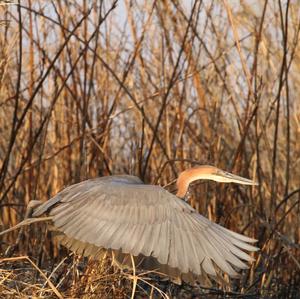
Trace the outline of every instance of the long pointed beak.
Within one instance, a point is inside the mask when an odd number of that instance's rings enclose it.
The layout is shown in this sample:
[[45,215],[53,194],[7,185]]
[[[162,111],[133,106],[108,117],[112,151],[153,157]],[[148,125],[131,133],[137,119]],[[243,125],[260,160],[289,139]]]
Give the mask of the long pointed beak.
[[212,179],[219,182],[230,183],[236,183],[246,185],[258,185],[258,183],[252,180],[236,175],[229,173],[219,169],[217,169],[216,173],[212,174]]

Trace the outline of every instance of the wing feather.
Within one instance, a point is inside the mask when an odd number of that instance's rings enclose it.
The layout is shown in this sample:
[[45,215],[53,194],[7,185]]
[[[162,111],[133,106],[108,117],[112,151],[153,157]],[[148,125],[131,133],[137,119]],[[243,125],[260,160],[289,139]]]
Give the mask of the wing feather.
[[218,267],[223,271],[227,273],[231,276],[235,276],[237,274],[227,261],[226,256],[224,253],[223,248],[218,247],[216,243],[214,241],[214,235],[208,235],[207,231],[202,232],[208,241],[209,240],[206,244],[207,247],[209,252],[210,252],[210,256],[211,260],[215,262]]
[[157,245],[160,239],[159,240],[160,236],[162,227],[161,223],[156,223],[154,224],[153,225],[153,230],[152,237],[149,241],[148,239],[149,248],[151,248],[151,255],[156,258],[160,257],[159,256],[159,253],[157,249],[158,247]]
[[233,254],[232,254],[228,248],[226,243],[223,241],[222,237],[217,234],[219,233],[214,233],[210,228],[207,233],[209,234],[209,236],[213,241],[215,245],[216,246],[222,250],[222,253],[223,255],[226,259],[229,262],[233,265],[241,269],[246,269],[249,267],[238,258]]
[[169,253],[169,221],[164,221],[161,223],[161,227],[157,245],[156,246],[155,250],[153,255],[156,256],[158,261],[162,264],[166,264],[168,263]]
[[140,242],[138,243],[136,248],[135,251],[137,254],[137,255],[141,253],[142,254],[146,256],[151,256],[153,248],[154,247],[150,245],[152,244],[148,244],[149,240],[154,237],[153,235],[154,229],[153,225],[146,224],[145,226],[144,224],[144,230],[141,236]]
[[186,246],[187,243],[185,239],[184,238],[185,234],[182,234],[177,226],[173,225],[172,227],[174,230],[174,239],[173,237],[174,243],[174,253],[177,257],[178,260],[176,268],[177,266],[183,272],[188,272],[189,270],[189,266],[188,255],[189,253]]
[[175,237],[171,238],[170,237],[169,255],[168,261],[168,265],[174,268],[179,267],[180,265],[179,261],[179,257],[177,253],[177,244],[176,240],[177,240],[176,236],[177,232],[176,229],[176,225],[175,227],[174,225],[170,227],[170,234]]
[[258,241],[257,240],[252,238],[250,238],[241,234],[239,234],[230,230],[225,228],[225,227],[220,226],[220,229],[230,235],[237,239],[238,239],[242,241],[250,243],[254,243]]
[[208,274],[212,276],[217,276],[216,271],[210,258],[206,256],[203,262],[202,263],[203,270]]
[[237,239],[230,236],[229,238],[232,243],[238,247],[242,249],[244,249],[248,251],[256,251],[257,249],[257,248],[242,241]]
[[121,225],[120,229],[116,232],[114,237],[111,243],[111,248],[116,250],[118,249],[122,249],[125,247],[126,241],[124,234],[124,231],[128,232],[127,233],[127,235],[129,231],[132,226],[130,223],[126,223],[125,225],[121,223],[120,225]]

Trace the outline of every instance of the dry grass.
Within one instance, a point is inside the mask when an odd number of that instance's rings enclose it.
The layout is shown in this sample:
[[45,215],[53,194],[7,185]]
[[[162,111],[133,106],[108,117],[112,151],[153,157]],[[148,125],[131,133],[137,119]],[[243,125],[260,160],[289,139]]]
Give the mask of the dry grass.
[[[261,251],[255,255],[257,260],[239,281],[234,281],[225,289],[206,289],[178,286],[151,278],[152,287],[138,279],[136,291],[143,296],[164,296],[153,288],[158,287],[170,297],[188,298],[193,293],[200,298],[203,293],[211,294],[212,298],[250,296],[296,298],[300,282],[300,217],[300,100],[300,58],[299,54],[300,4],[296,1],[221,1],[191,1],[191,5],[183,5],[184,1],[52,1],[26,0],[19,5],[0,3],[0,231],[8,228],[22,221],[27,203],[33,199],[47,200],[65,186],[95,176],[121,173],[138,174],[145,182],[165,185],[175,179],[180,171],[198,162],[211,164],[258,181],[260,186],[251,189],[231,185],[199,184],[193,187],[191,204],[207,217],[232,229],[257,238]],[[1,237],[0,278],[0,297],[14,298],[91,297],[130,298],[132,291],[132,275],[110,268],[108,259],[97,265],[93,262],[68,256],[68,252],[52,243],[43,225],[34,224],[18,237],[18,230]],[[19,243],[9,249],[14,258],[8,261],[6,251],[17,239]]]

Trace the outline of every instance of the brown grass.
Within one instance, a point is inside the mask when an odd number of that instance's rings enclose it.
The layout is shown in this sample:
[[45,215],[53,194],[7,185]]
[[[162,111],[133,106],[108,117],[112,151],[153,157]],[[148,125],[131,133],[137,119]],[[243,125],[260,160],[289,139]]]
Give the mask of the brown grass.
[[[16,4],[0,4],[0,231],[21,222],[27,203],[33,199],[47,200],[65,186],[91,177],[122,173],[139,175],[145,182],[165,185],[175,179],[180,171],[198,162],[210,164],[259,181],[259,187],[247,188],[234,185],[198,184],[194,186],[190,202],[199,212],[229,228],[256,238],[261,251],[255,254],[256,261],[239,281],[233,281],[228,288],[200,289],[160,282],[150,275],[150,285],[138,279],[136,291],[143,296],[163,296],[155,287],[169,295],[190,298],[192,293],[199,297],[205,293],[215,297],[273,297],[296,298],[300,282],[300,217],[300,100],[300,58],[299,54],[300,4],[296,1],[242,1],[237,6],[235,1],[191,1],[192,5],[184,5],[185,1],[44,1],[26,0]],[[18,230],[1,237],[0,276],[0,297],[15,298],[43,297],[48,298],[59,296],[77,298],[130,297],[132,292],[132,273],[124,273],[110,267],[109,260],[97,263],[70,256],[66,250],[52,243],[43,225],[33,224],[18,237]],[[8,248],[13,257],[9,261],[6,253]]]

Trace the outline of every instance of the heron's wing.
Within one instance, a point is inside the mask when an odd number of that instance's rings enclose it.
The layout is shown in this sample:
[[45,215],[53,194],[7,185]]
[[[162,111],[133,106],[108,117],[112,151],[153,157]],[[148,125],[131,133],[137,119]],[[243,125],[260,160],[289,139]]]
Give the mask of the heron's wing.
[[210,221],[199,214],[186,203],[160,187],[148,185],[101,181],[95,182],[85,181],[78,189],[75,184],[74,189],[70,188],[66,194],[57,194],[61,199],[51,199],[55,204],[54,208],[50,209],[50,213],[53,217],[54,225],[70,239],[72,244],[65,244],[76,252],[76,247],[81,246],[84,251],[84,243],[92,252],[96,248],[103,248],[137,256],[141,255],[147,257],[151,256],[159,265],[165,265],[171,269],[177,269],[181,274],[188,273],[201,276],[205,273],[216,276],[216,266],[233,277],[237,274],[232,266],[242,269],[248,267],[243,261],[252,261],[251,257],[242,250],[254,251],[258,248],[248,244],[256,240],[232,232]]
[[91,188],[98,186],[101,188],[101,186],[113,183],[118,184],[144,184],[138,177],[129,175],[117,175],[111,176],[100,177],[93,179],[86,180],[76,184],[71,185],[65,188],[55,196],[35,209],[33,215],[35,217],[39,216],[46,212],[53,207],[58,203],[62,201],[72,201],[80,195],[78,194],[83,194]]

